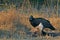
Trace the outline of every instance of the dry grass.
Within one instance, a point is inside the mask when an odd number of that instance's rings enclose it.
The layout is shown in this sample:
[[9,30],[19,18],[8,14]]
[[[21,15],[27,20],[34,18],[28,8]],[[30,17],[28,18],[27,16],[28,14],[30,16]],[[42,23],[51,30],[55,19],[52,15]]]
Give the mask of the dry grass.
[[6,11],[1,11],[0,14],[0,29],[5,30],[11,30],[13,27],[13,23],[16,19],[17,21],[17,15],[15,10],[11,9],[10,9]]
[[[16,9],[12,8],[7,10],[7,11],[2,11],[0,12],[0,30],[7,30],[7,31],[11,31],[12,30],[14,31],[16,30],[16,27],[14,26],[15,24],[14,22],[16,22],[16,23],[18,22],[26,26],[26,27],[28,27],[28,28],[32,28],[32,26],[30,25],[30,23],[29,23],[29,17],[30,15],[33,15],[34,17],[37,18],[37,17],[42,17],[42,18],[48,19],[51,23],[56,29],[60,30],[60,18],[59,18],[55,16],[55,17],[53,16],[53,17],[50,17],[48,18],[46,15],[43,14],[38,14],[36,13],[36,14],[20,14],[21,13],[16,11]],[[50,37],[49,39],[53,40],[54,39],[54,40],[59,40],[60,39],[60,37],[58,37],[55,39],[55,38]],[[34,40],[37,40],[39,37],[34,38]],[[33,31],[37,30],[35,28],[33,28]],[[11,40],[16,40],[13,38],[13,39],[11,38]],[[23,40],[28,40],[27,38],[26,39],[23,39]],[[7,40],[4,38],[4,40]],[[33,38],[31,37],[32,40]],[[45,40],[47,40],[46,38]],[[0,39],[3,40],[3,39]],[[10,40],[10,39],[7,39]],[[19,40],[19,39],[16,39]],[[22,39],[21,39],[22,40]]]
[[[36,18],[40,17],[44,18],[50,21],[52,25],[58,29],[59,27],[60,29],[59,25],[60,27],[60,18],[58,17],[54,18],[56,17],[52,17],[48,18],[49,17],[45,18],[47,17],[42,17],[45,15],[41,16],[43,15],[40,16],[40,14],[34,14],[32,15]],[[22,24],[29,26],[31,26],[29,22],[29,18],[30,14],[29,15],[21,14],[19,14],[23,16],[21,16],[21,20],[20,20]]]

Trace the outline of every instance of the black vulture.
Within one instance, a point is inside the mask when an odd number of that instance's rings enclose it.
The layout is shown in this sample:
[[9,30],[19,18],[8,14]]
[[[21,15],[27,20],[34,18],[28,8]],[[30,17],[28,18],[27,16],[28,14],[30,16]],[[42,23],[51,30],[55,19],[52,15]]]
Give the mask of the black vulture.
[[50,22],[51,21],[46,20],[48,19],[40,18],[35,18],[31,15],[29,18],[29,21],[32,26],[36,28],[36,27],[40,28],[38,29],[41,30],[41,34],[44,35],[46,35],[46,32],[42,31],[46,28],[48,28],[52,30],[56,30],[55,29]]

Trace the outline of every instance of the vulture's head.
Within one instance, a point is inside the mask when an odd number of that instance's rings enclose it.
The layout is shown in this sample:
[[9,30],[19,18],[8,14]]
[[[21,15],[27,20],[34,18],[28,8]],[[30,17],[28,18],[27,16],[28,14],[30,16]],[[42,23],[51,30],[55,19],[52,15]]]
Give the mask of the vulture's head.
[[30,22],[31,21],[34,19],[32,15],[29,17]]

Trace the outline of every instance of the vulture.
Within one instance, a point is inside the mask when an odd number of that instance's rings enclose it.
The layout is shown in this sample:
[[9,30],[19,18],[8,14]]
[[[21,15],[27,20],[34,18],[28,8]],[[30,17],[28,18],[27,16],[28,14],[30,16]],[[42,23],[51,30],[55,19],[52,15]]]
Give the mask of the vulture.
[[51,21],[46,20],[48,19],[40,18],[35,18],[31,15],[29,18],[29,21],[31,25],[35,28],[40,28],[38,29],[42,32],[40,33],[45,36],[46,34],[46,32],[42,31],[46,28],[48,28],[52,30],[56,30],[55,29],[50,22]]

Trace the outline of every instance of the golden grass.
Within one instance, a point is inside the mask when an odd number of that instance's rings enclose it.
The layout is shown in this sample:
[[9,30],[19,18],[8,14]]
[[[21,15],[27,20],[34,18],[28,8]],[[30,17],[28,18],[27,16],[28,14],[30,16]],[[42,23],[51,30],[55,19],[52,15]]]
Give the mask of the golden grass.
[[13,21],[16,20],[17,20],[17,14],[14,13],[17,12],[13,9],[10,9],[6,11],[1,11],[0,14],[0,29],[5,30],[11,30],[13,27]]
[[[41,16],[43,19],[44,18],[50,21],[53,26],[57,28],[58,27],[59,29],[60,23],[60,18],[59,17],[57,18],[53,17],[47,18]],[[24,14],[23,14],[20,21],[21,21],[22,24],[30,26],[29,20],[29,16],[27,14],[27,16]],[[32,16],[36,17],[34,18],[40,17],[40,15],[38,14]],[[21,15],[21,14],[20,13],[20,15]]]
[[[46,17],[49,15],[41,14],[37,14],[39,13],[33,14],[35,13],[31,14],[33,13],[27,14],[20,14],[19,10],[18,13],[15,8],[11,8],[6,11],[1,11],[0,14],[0,29],[4,29],[2,30],[8,29],[12,29],[13,27],[12,28],[13,24],[12,22],[15,20],[18,20],[18,16],[20,21],[18,21],[22,23],[22,24],[27,26],[28,27],[32,27],[29,22],[29,16],[32,15],[36,18],[39,17],[45,18],[46,19],[50,21],[52,25],[58,29],[59,27],[60,29],[59,25],[60,27],[60,18],[55,16],[49,17],[50,18]],[[54,13],[54,15],[55,15],[55,14]],[[4,24],[5,24],[5,25],[4,26]]]
[[[33,28],[29,22],[29,16],[32,15],[36,18],[39,17],[45,18],[45,19],[49,20],[54,27],[59,30],[60,28],[60,18],[55,16],[56,17],[53,16],[48,18],[47,15],[43,14],[37,14],[39,13],[33,14],[35,13],[31,14],[33,13],[29,14],[20,14],[19,10],[17,13],[16,9],[12,8],[10,9],[9,9],[6,11],[1,11],[0,14],[0,30],[4,30],[11,31],[11,30],[15,31],[16,29],[13,22],[19,20],[18,22],[19,22],[24,25],[28,27],[28,28],[32,28],[33,30],[30,31],[37,31],[37,29]],[[58,39],[56,40],[59,40],[59,36]],[[52,39],[54,38],[49,38]],[[19,18],[19,19],[18,20],[18,18]],[[37,39],[37,38],[36,37],[36,39]],[[9,40],[10,40],[10,39],[9,38]],[[11,40],[12,40],[12,39],[11,38]]]

